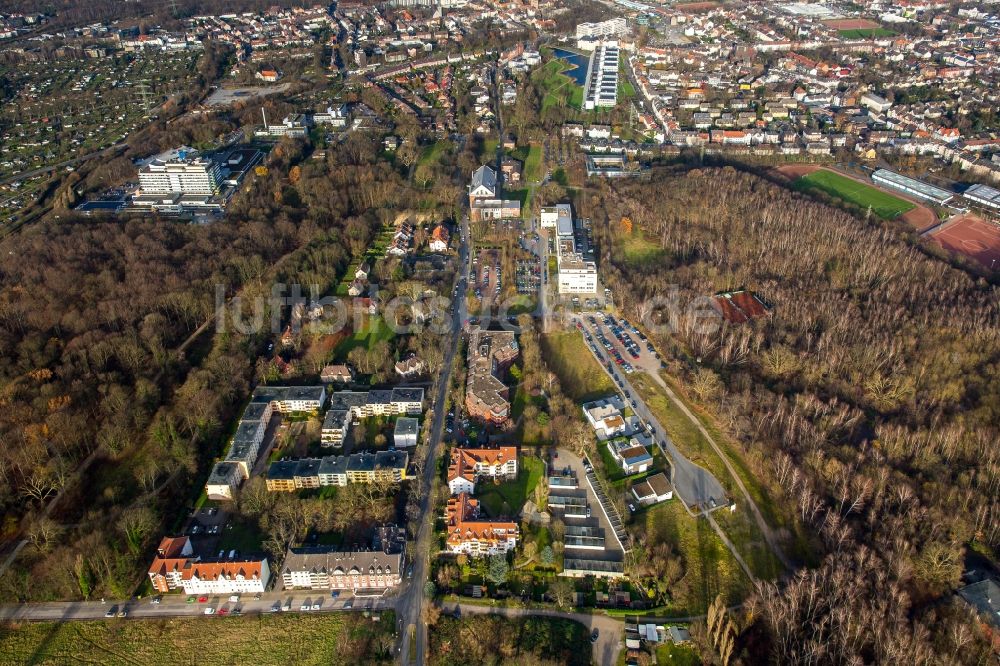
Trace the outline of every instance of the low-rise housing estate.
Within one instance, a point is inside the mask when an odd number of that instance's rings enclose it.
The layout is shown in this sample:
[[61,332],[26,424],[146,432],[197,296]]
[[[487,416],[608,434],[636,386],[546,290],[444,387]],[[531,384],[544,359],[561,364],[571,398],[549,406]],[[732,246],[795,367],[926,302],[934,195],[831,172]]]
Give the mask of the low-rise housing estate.
[[518,471],[517,456],[517,448],[513,446],[503,446],[493,449],[455,447],[451,451],[447,479],[452,496],[465,492],[471,494],[475,492],[476,482],[484,478],[496,480],[516,479]]
[[507,552],[515,548],[519,537],[519,530],[516,522],[491,520],[480,517],[480,503],[464,492],[448,500],[446,511],[447,535],[446,544],[449,551],[455,553],[465,553],[474,557]]

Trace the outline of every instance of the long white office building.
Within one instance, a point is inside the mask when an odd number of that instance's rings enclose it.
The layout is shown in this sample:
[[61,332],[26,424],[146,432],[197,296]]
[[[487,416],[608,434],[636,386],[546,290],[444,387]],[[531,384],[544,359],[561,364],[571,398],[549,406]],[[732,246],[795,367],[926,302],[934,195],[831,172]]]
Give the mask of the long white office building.
[[222,179],[221,169],[218,163],[198,157],[188,158],[183,155],[165,160],[155,159],[139,171],[139,182],[143,194],[163,194],[178,193],[210,196],[218,192]]
[[617,103],[618,76],[619,70],[619,47],[617,41],[611,40],[600,43],[591,55],[586,80],[584,103],[585,108],[589,110],[601,107],[614,107]]
[[618,17],[604,21],[593,23],[582,23],[577,25],[576,30],[576,38],[597,37],[613,37],[624,36],[627,32],[627,20],[623,17]]

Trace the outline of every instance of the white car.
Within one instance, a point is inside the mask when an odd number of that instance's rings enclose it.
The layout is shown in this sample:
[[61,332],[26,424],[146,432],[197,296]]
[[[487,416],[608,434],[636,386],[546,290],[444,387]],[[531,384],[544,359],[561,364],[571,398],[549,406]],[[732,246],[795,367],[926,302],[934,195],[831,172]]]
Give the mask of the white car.
[[312,609],[313,611],[317,611],[321,609],[321,604],[319,603],[313,603],[312,605]]
[[207,615],[214,615],[216,611],[215,612],[215,608],[211,607],[208,607],[204,609],[204,614]]

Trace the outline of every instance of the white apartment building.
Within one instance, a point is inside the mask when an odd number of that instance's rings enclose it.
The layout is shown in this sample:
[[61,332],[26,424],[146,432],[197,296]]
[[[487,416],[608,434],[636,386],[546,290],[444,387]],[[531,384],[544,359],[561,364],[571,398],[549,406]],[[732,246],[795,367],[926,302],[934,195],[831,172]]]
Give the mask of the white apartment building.
[[258,561],[194,562],[189,565],[189,572],[185,574],[182,583],[185,593],[191,595],[225,595],[264,592],[270,579],[269,565],[266,558]]
[[617,41],[612,40],[603,42],[595,49],[590,58],[585,87],[584,108],[590,110],[601,107],[614,107],[617,103],[618,76],[619,70],[619,47]]
[[593,23],[582,23],[577,25],[575,38],[612,37],[625,36],[628,31],[627,22],[624,17],[617,17],[605,21]]
[[165,160],[155,159],[140,170],[139,175],[140,188],[143,194],[165,194],[176,193],[211,196],[218,192],[222,179],[220,166],[213,161],[200,158],[185,159],[182,152],[180,157]]

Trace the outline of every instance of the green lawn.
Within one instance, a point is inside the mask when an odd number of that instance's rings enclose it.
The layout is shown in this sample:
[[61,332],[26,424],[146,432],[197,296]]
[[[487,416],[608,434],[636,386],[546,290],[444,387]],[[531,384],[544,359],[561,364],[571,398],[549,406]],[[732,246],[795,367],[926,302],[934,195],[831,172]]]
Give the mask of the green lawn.
[[258,554],[263,552],[262,543],[265,537],[260,531],[256,523],[250,522],[245,522],[234,519],[229,522],[226,528],[223,528],[217,549],[227,551],[236,550],[243,554]]
[[514,190],[505,190],[504,197],[510,199],[515,199],[521,202],[521,213],[522,219],[526,219],[530,218],[530,207],[528,199],[530,191],[527,187],[522,189]]
[[14,664],[219,664],[244,663],[278,665],[389,663],[393,662],[392,647],[395,618],[391,611],[382,611],[379,622],[375,623],[359,614],[339,613],[306,614],[292,613],[257,616],[144,620],[121,620],[55,623],[27,623],[0,626],[0,662]]
[[380,315],[375,317],[366,318],[361,328],[355,331],[349,336],[340,342],[334,350],[334,358],[344,360],[355,347],[362,347],[372,350],[379,341],[391,341],[394,337],[394,333]]
[[568,104],[577,109],[582,108],[583,90],[573,79],[562,73],[572,67],[566,62],[557,58],[550,61],[532,75],[534,80],[545,93],[542,102],[542,113],[550,107]]
[[653,543],[664,542],[671,543],[684,561],[685,575],[674,587],[671,600],[663,612],[675,616],[695,615],[703,613],[718,594],[722,593],[727,603],[740,603],[750,591],[750,582],[736,561],[704,518],[693,518],[686,512],[681,503],[672,501],[657,505],[638,517],[639,527]]
[[484,140],[483,145],[482,153],[480,156],[480,160],[488,162],[494,160],[499,142],[498,138],[488,138]]
[[793,189],[804,192],[821,191],[832,197],[838,198],[866,210],[870,207],[872,211],[881,218],[891,220],[914,208],[915,204],[868,185],[826,169],[822,169],[803,176],[793,182]]
[[676,645],[669,642],[657,646],[656,651],[656,662],[658,666],[699,666],[702,662],[695,649],[690,645]]
[[615,385],[587,347],[582,335],[575,330],[547,334],[540,338],[547,365],[559,378],[563,392],[572,400],[582,402],[605,396],[615,391]]
[[889,29],[881,27],[870,28],[843,30],[838,31],[839,37],[846,39],[861,39],[877,37],[888,37],[896,35],[897,33]]
[[508,481],[495,485],[485,480],[478,483],[476,497],[491,517],[506,516],[516,516],[520,511],[526,500],[530,498],[535,488],[542,479],[545,472],[545,465],[543,461],[536,457],[528,455],[522,455],[519,461],[518,478],[514,481]]
[[532,143],[524,162],[524,173],[525,179],[529,182],[539,181],[541,177],[542,150],[540,145]]
[[656,242],[650,239],[640,230],[635,230],[632,234],[625,236],[622,241],[622,249],[624,253],[626,261],[632,264],[639,265],[655,261],[663,257],[665,250]]

